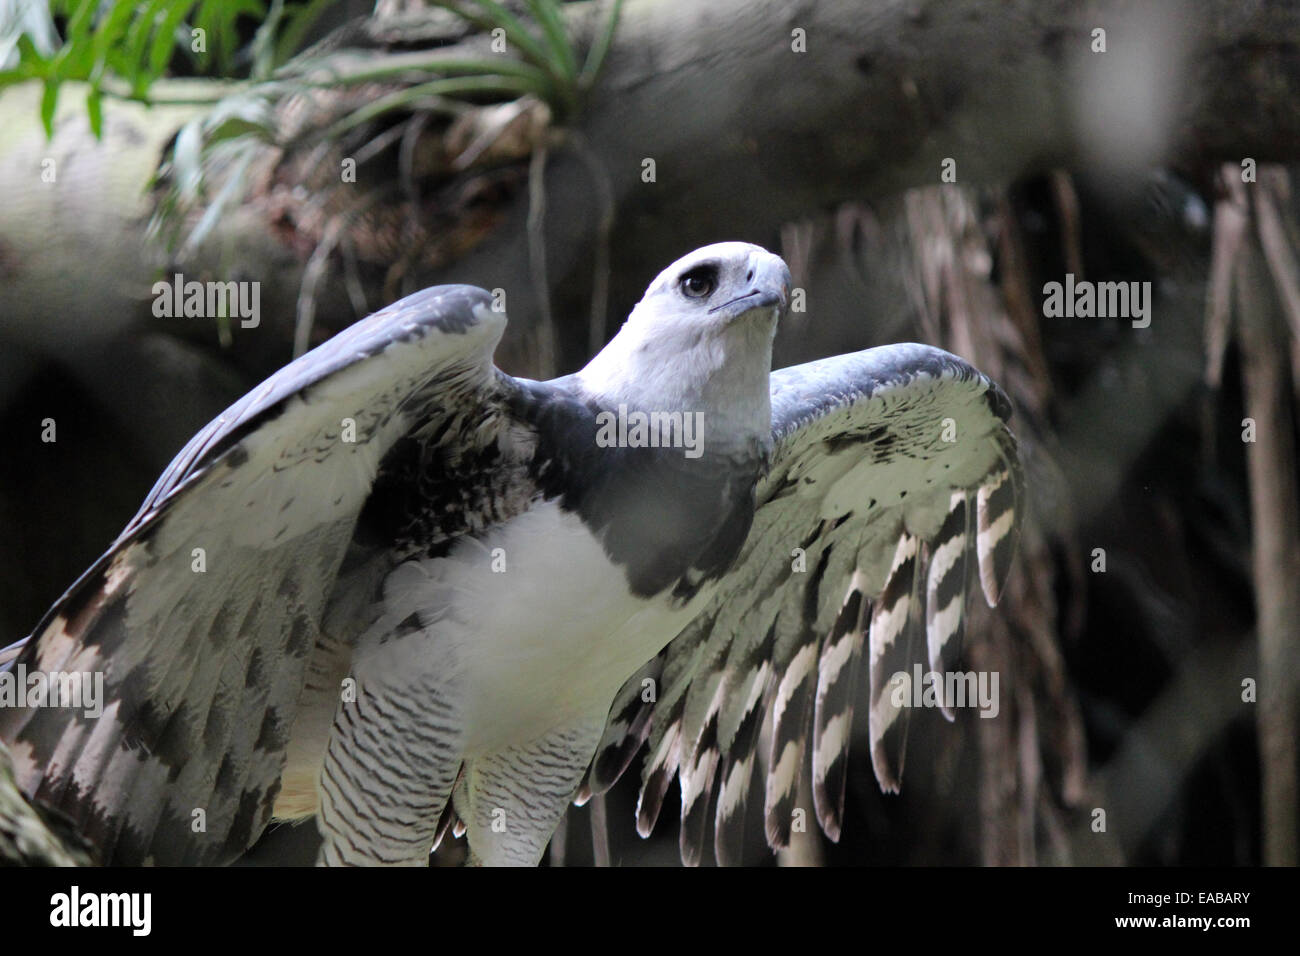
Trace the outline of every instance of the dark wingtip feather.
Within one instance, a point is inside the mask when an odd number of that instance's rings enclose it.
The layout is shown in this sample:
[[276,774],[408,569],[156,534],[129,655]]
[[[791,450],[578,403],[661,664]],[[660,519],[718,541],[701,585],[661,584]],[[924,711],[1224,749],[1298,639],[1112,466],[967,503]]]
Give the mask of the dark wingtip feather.
[[887,584],[872,611],[869,635],[870,656],[870,706],[868,721],[873,769],[883,791],[897,792],[901,780],[909,707],[893,705],[895,693],[906,690],[910,701],[911,667],[914,662],[912,650],[924,556],[919,539],[904,532],[898,544]]
[[680,720],[679,717],[665,733],[658,750],[651,758],[647,766],[637,805],[637,831],[642,838],[648,838],[652,832],[660,814],[665,797],[678,768],[680,745]]
[[765,710],[760,699],[746,714],[726,758],[719,784],[715,822],[715,856],[720,866],[739,865],[742,860],[747,802],[752,779],[754,759]]
[[583,781],[575,795],[574,803],[580,806],[586,803],[592,796],[605,793],[622,777],[649,735],[655,706],[655,697],[645,700],[644,685],[647,679],[657,685],[661,677],[663,658],[662,654],[651,660],[626,681],[612,704],[607,726]]
[[824,642],[818,668],[818,681],[815,701],[812,764],[814,809],[824,832],[835,843],[840,837],[848,756],[852,733],[852,723],[858,689],[858,671],[870,608],[865,592],[865,580],[861,571],[856,570],[851,577],[847,593],[830,634]]
[[718,715],[715,709],[709,716],[694,752],[681,766],[679,776],[682,798],[681,823],[679,841],[682,863],[687,866],[698,866],[702,857],[713,781],[719,761],[717,738]]

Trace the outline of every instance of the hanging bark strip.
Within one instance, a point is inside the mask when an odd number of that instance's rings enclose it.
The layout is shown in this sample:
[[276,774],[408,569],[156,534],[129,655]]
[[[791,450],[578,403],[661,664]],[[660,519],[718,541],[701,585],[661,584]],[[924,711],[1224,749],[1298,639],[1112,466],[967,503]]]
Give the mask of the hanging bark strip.
[[[1262,780],[1263,862],[1268,865],[1295,866],[1297,859],[1297,738],[1298,716],[1296,675],[1300,662],[1300,509],[1296,485],[1296,455],[1286,332],[1256,230],[1238,258],[1236,281],[1238,304],[1237,340],[1242,354],[1246,415],[1255,421],[1256,441],[1247,445],[1253,538],[1252,547],[1259,652],[1258,713],[1257,720]],[[1267,190],[1267,180],[1253,188]],[[1259,210],[1257,196],[1251,212]]]

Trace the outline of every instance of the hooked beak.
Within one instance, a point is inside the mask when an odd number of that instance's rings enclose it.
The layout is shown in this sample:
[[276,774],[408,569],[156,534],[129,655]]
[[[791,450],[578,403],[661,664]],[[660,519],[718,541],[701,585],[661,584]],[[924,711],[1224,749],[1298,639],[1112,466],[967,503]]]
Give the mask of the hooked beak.
[[792,281],[789,270],[784,261],[778,256],[768,254],[753,265],[750,291],[710,309],[709,314],[724,312],[732,319],[755,309],[777,307],[781,312],[788,306]]

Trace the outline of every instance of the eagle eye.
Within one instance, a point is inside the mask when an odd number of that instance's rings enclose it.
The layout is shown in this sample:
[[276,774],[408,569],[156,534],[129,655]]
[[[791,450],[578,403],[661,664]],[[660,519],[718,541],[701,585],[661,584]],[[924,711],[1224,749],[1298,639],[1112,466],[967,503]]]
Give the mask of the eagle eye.
[[679,284],[684,295],[690,298],[707,298],[716,288],[717,272],[716,267],[710,265],[697,267],[682,275]]

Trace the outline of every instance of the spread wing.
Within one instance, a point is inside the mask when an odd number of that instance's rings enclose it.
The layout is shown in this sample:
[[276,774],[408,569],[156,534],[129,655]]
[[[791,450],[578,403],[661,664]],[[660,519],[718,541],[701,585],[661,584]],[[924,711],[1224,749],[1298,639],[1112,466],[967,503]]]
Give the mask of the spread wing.
[[15,669],[84,677],[86,694],[102,688],[101,707],[33,706],[0,709],[0,737],[11,746],[18,782],[29,796],[66,814],[107,863],[204,863],[231,859],[256,840],[271,814],[311,652],[321,639],[321,619],[361,513],[389,450],[411,433],[430,435],[444,463],[481,454],[505,426],[504,404],[516,384],[490,363],[506,322],[485,291],[464,285],[424,290],[374,314],[285,367],[203,429],[173,461],[120,537],[50,610],[12,663]]
[[638,810],[638,829],[648,836],[674,775],[682,792],[681,850],[685,863],[699,862],[712,794],[717,792],[714,843],[719,863],[736,861],[760,727],[771,720],[771,749],[765,788],[766,833],[772,848],[787,846],[810,729],[814,808],[825,833],[838,840],[843,805],[846,762],[861,667],[867,667],[867,719],[873,769],[883,790],[897,790],[902,773],[908,709],[892,704],[899,685],[910,701],[912,663],[923,659],[931,671],[950,671],[961,636],[968,580],[975,577],[989,605],[995,604],[1013,552],[1020,473],[1015,440],[1006,425],[1010,404],[995,384],[958,357],[924,345],[893,345],[780,370],[772,374],[774,448],[769,472],[757,489],[757,513],[740,555],[705,611],[623,687],[580,798],[612,786],[647,738],[649,746]]

